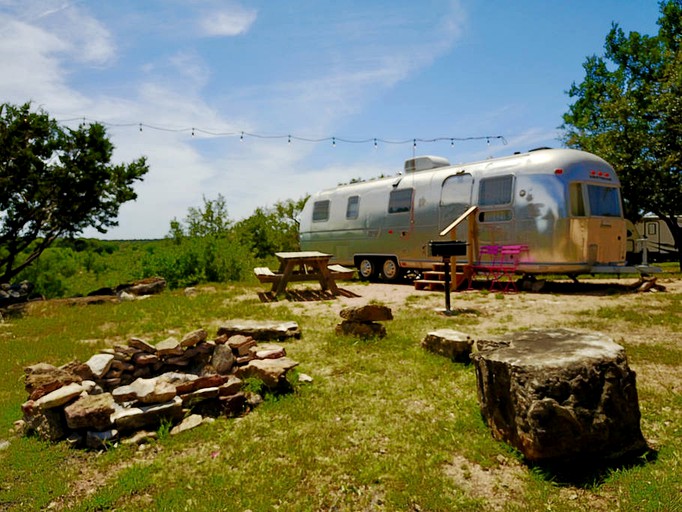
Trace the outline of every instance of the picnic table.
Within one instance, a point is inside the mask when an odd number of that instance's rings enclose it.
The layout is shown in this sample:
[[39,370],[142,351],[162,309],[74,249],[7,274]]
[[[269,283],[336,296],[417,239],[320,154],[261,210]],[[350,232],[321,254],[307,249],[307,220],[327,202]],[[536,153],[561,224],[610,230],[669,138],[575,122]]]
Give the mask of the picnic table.
[[261,283],[272,283],[271,292],[276,296],[284,292],[289,282],[308,281],[318,281],[323,291],[329,291],[335,295],[340,294],[335,279],[340,278],[348,279],[353,276],[354,270],[338,265],[328,265],[332,255],[316,251],[303,251],[299,252],[279,252],[275,254],[280,263],[278,270],[274,272],[266,267],[255,268],[254,273]]

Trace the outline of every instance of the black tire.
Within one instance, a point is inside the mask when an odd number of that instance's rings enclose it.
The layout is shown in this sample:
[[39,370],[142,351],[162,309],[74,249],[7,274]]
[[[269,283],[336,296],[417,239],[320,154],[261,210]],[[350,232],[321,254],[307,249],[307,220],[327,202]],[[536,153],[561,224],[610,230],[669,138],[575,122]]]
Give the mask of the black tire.
[[364,258],[359,261],[357,266],[358,270],[358,275],[360,279],[364,281],[371,280],[375,279],[377,274],[377,270],[375,261],[368,258]]
[[382,267],[382,274],[385,280],[389,282],[393,282],[397,281],[401,278],[402,270],[398,265],[397,261],[393,258],[389,258],[384,261]]

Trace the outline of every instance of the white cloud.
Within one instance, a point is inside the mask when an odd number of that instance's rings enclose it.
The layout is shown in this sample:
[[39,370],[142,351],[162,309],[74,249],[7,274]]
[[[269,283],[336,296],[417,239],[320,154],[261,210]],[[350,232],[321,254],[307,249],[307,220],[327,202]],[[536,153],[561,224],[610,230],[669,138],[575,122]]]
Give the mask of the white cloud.
[[204,12],[199,21],[200,28],[206,36],[236,36],[247,32],[256,19],[257,15],[257,10],[243,8],[239,6],[233,5],[228,9],[226,9]]

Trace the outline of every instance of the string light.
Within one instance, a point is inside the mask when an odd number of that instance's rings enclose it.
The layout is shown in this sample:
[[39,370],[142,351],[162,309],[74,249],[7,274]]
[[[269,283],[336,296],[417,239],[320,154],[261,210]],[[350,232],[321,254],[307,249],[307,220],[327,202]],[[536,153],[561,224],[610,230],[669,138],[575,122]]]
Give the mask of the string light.
[[386,139],[377,137],[365,138],[347,138],[332,136],[316,138],[304,137],[291,134],[281,135],[267,135],[242,131],[232,131],[228,132],[204,129],[196,127],[179,128],[141,123],[113,123],[99,121],[85,117],[58,120],[59,123],[66,123],[75,121],[82,122],[98,123],[104,126],[118,128],[137,127],[140,133],[145,128],[151,130],[176,133],[189,132],[193,137],[199,134],[209,137],[239,137],[240,142],[244,142],[246,137],[258,139],[286,139],[289,145],[292,141],[308,143],[319,143],[331,141],[332,147],[336,147],[337,143],[356,144],[372,144],[374,148],[378,149],[379,143],[390,145],[399,145],[412,144],[413,150],[417,148],[417,143],[434,143],[444,141],[449,141],[452,148],[458,142],[485,140],[489,147],[492,140],[499,140],[503,145],[507,145],[507,141],[503,135],[490,135],[463,137],[447,137],[394,139]]

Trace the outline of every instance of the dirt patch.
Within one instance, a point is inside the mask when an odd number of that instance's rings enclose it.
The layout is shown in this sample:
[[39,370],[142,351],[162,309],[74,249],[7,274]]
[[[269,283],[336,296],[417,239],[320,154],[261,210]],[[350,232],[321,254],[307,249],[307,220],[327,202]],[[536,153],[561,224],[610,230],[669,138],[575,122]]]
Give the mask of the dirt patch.
[[510,503],[523,504],[517,500],[519,496],[523,496],[525,486],[524,481],[526,471],[520,464],[501,456],[498,458],[499,466],[486,469],[477,464],[471,462],[464,457],[458,455],[449,463],[444,466],[444,473],[453,480],[454,484],[468,496],[478,499],[485,500],[485,509],[496,511],[503,510],[508,507]]

